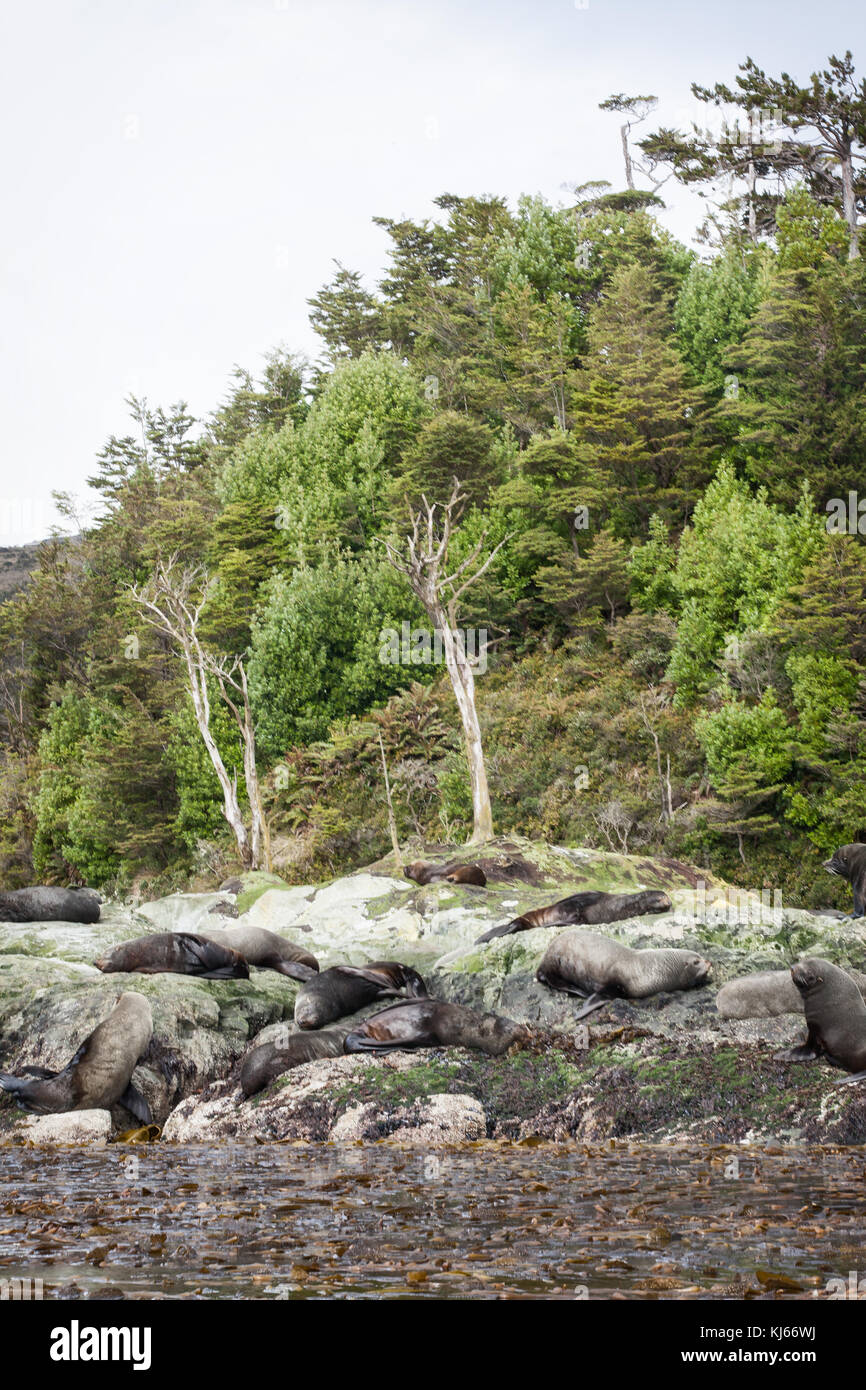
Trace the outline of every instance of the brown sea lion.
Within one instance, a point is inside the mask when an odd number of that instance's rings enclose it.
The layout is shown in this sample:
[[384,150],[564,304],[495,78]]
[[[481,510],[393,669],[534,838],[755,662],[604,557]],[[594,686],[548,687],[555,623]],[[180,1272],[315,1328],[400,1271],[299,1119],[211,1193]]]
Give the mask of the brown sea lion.
[[526,1027],[510,1019],[490,1013],[480,1014],[465,1007],[428,998],[394,1005],[367,1019],[346,1036],[344,1046],[345,1053],[368,1052],[383,1053],[427,1047],[448,1046],[474,1048],[494,1056],[503,1055],[514,1043],[526,1043],[531,1035]]
[[842,1084],[857,1082],[866,1078],[866,1005],[856,984],[844,970],[821,958],[810,958],[797,964],[790,970],[793,983],[802,995],[807,1026],[807,1037],[803,1044],[775,1053],[775,1059],[796,1062],[824,1059],[832,1065],[852,1073]]
[[[790,970],[758,972],[729,981],[720,989],[716,999],[717,1010],[722,1018],[740,1020],[744,1019],[774,1017],[787,1013],[804,1014],[803,996],[794,983]],[[847,972],[854,981],[862,997],[866,998],[866,975],[852,970]]]
[[579,1019],[601,1007],[613,998],[643,999],[654,994],[699,988],[707,983],[711,969],[711,963],[693,951],[670,948],[637,950],[596,933],[570,930],[560,935],[550,944],[536,972],[536,979],[550,988],[586,997],[586,1006],[573,1017]]
[[830,859],[823,864],[824,869],[832,875],[841,877],[850,883],[853,891],[853,917],[857,918],[866,915],[866,844],[852,843],[836,849]]
[[249,967],[245,959],[236,951],[203,936],[182,932],[150,934],[118,945],[93,963],[104,973],[175,973],[210,978],[249,978]]
[[404,876],[421,885],[444,881],[461,884],[470,884],[482,887],[486,886],[487,880],[485,873],[479,864],[460,864],[456,861],[443,865],[417,861],[404,868]]
[[238,953],[249,965],[264,969],[269,969],[298,980],[307,981],[315,977],[319,970],[319,963],[311,953],[281,936],[264,928],[242,924],[232,927],[207,929],[199,934]]
[[119,997],[110,1014],[82,1043],[69,1063],[58,1073],[42,1068],[22,1068],[29,1076],[0,1073],[0,1088],[12,1094],[17,1104],[26,1110],[42,1114],[95,1108],[106,1109],[119,1102],[144,1124],[152,1122],[149,1104],[131,1083],[132,1074],[139,1059],[148,1047],[152,1034],[151,1004],[140,993],[124,992]]
[[101,896],[92,889],[79,887],[34,886],[15,890],[0,891],[0,922],[14,923],[21,922],[59,921],[80,924],[91,924],[99,921]]
[[532,910],[503,925],[491,928],[476,939],[476,944],[507,935],[542,927],[607,924],[627,918],[670,911],[673,904],[666,893],[656,890],[645,890],[630,894],[611,894],[597,890],[576,893],[547,906]]
[[308,1031],[292,1034],[282,1042],[269,1042],[253,1048],[246,1056],[241,1067],[240,1083],[245,1097],[256,1094],[270,1084],[276,1077],[293,1068],[313,1060],[343,1055],[344,1040],[350,1030],[347,1026],[324,1030]]
[[423,978],[412,968],[395,961],[376,961],[357,967],[342,965],[332,967],[313,977],[297,994],[294,1012],[295,1023],[302,1029],[319,1029],[340,1018],[348,1016],[379,999],[399,997],[426,997],[428,992]]

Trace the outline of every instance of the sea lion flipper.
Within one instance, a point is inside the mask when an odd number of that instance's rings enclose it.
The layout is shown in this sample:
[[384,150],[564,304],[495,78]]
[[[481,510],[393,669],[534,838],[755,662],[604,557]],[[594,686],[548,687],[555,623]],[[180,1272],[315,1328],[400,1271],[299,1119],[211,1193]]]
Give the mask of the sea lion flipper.
[[835,1083],[838,1085],[848,1085],[860,1082],[861,1081],[866,1080],[866,1071],[861,1071],[851,1075]]
[[144,1125],[150,1125],[152,1121],[152,1113],[148,1102],[138,1089],[130,1082],[126,1090],[117,1103],[123,1106]]
[[299,961],[282,960],[274,968],[277,972],[294,979],[305,983],[314,978],[320,973],[318,969]]
[[175,933],[187,961],[192,968],[188,973],[194,973],[203,978],[218,979],[243,977],[241,967],[245,969],[247,978],[250,971],[242,956],[231,948],[223,946],[216,941],[188,933]]
[[349,1054],[367,1052],[384,1053],[401,1050],[409,1050],[418,1047],[431,1045],[428,1041],[417,1042],[410,1040],[377,1040],[358,1032],[348,1034],[344,1040],[344,1053]]
[[22,1078],[6,1073],[0,1073],[0,1088],[17,1097],[21,1094],[24,1089],[31,1084],[32,1078]]
[[818,1049],[807,1042],[799,1046],[781,1050],[773,1054],[773,1060],[795,1062],[815,1060],[822,1055]]
[[587,999],[585,1004],[578,1012],[573,1015],[573,1020],[578,1021],[604,1007],[611,1002],[610,997],[595,993]]
[[517,929],[514,921],[502,925],[491,928],[476,939],[474,944],[480,944],[496,938],[515,933]]
[[392,994],[399,993],[395,989],[387,984],[384,979],[382,973],[371,970],[365,967],[353,967],[349,965],[342,964],[338,967],[342,974],[349,975],[363,979],[376,986],[382,991]]

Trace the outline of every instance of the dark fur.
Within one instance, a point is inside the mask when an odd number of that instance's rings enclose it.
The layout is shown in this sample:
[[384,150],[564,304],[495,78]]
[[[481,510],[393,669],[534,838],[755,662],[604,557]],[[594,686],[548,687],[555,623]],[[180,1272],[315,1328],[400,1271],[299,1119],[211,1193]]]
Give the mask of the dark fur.
[[395,961],[368,962],[364,967],[334,966],[320,973],[301,988],[295,1003],[295,1021],[302,1029],[319,1029],[368,1005],[384,998],[427,997],[427,987],[422,977],[412,968]]
[[94,963],[103,973],[175,973],[206,978],[249,978],[249,966],[239,953],[205,937],[182,932],[147,935],[119,945]]
[[646,914],[670,911],[673,905],[665,893],[657,890],[646,890],[631,894],[612,894],[594,890],[574,894],[553,904],[530,911],[501,926],[493,927],[476,939],[476,944],[500,937],[537,928],[548,927],[605,924]]
[[93,890],[87,888],[71,887],[37,886],[0,892],[0,921],[12,923],[19,922],[60,921],[81,924],[91,924],[99,921],[101,896]]
[[245,1097],[256,1094],[270,1084],[276,1077],[293,1068],[314,1060],[342,1055],[344,1050],[344,1040],[349,1031],[348,1027],[324,1030],[306,1031],[290,1035],[284,1042],[270,1042],[253,1048],[246,1056],[241,1067],[240,1083]]
[[637,950],[596,933],[571,930],[555,938],[548,948],[536,972],[538,981],[553,989],[594,998],[644,998],[655,994],[703,987],[708,981],[711,964],[696,952],[675,948]]
[[404,876],[421,885],[444,881],[462,884],[470,884],[482,887],[486,886],[487,880],[485,873],[479,864],[460,864],[456,861],[441,866],[421,861],[417,861],[404,868]]
[[842,846],[835,851],[830,859],[823,864],[824,869],[831,874],[842,878],[851,884],[853,892],[853,917],[857,918],[866,915],[866,844],[855,843]]
[[318,960],[308,951],[276,933],[263,928],[240,924],[231,927],[210,929],[200,934],[239,954],[250,965],[262,969],[270,969],[294,979],[307,981],[315,977],[319,970]]
[[439,1046],[456,1046],[474,1048],[495,1056],[501,1055],[516,1043],[525,1043],[529,1038],[528,1028],[512,1020],[491,1013],[481,1014],[462,1006],[431,999],[396,1004],[369,1018],[346,1036],[344,1047],[346,1053],[366,1052],[385,1053],[392,1051]]
[[152,1121],[149,1105],[132,1084],[131,1077],[139,1058],[145,1051],[152,1035],[152,1019],[150,1005],[141,994],[125,993],[119,997],[111,1013],[82,1043],[68,1064],[59,1073],[37,1067],[21,1068],[28,1076],[0,1073],[0,1088],[9,1092],[23,1109],[40,1114],[65,1112],[78,1109],[109,1108],[116,1103],[122,1104],[145,1125]]
[[792,967],[791,977],[802,997],[807,1026],[807,1037],[803,1044],[776,1054],[777,1059],[791,1061],[809,1061],[823,1058],[831,1064],[854,1074],[857,1080],[866,1072],[866,1007],[857,985],[845,971],[821,958],[810,958]]

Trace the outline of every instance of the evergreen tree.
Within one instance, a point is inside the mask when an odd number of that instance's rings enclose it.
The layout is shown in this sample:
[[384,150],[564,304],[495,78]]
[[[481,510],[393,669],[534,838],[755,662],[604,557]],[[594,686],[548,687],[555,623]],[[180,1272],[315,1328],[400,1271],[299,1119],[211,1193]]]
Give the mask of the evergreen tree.
[[671,341],[672,327],[667,303],[659,297],[647,269],[635,264],[619,270],[591,319],[588,335],[589,351],[574,409],[574,426],[581,442],[581,457],[594,466],[608,485],[610,514],[616,528],[630,534],[637,527],[645,527],[653,509],[675,519],[685,518],[694,503],[698,488],[709,475],[709,452],[698,431],[705,410],[702,392],[689,384],[685,367]]

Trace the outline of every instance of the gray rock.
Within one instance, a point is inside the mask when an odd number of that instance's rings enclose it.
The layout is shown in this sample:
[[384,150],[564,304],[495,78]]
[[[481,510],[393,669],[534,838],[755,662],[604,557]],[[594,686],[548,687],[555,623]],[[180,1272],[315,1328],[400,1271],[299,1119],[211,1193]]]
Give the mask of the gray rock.
[[35,1144],[74,1145],[89,1145],[104,1146],[108,1142],[112,1127],[111,1116],[107,1110],[80,1110],[67,1113],[30,1117],[21,1122],[20,1129],[26,1139]]

